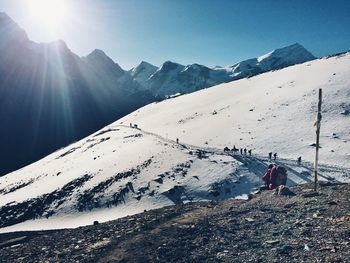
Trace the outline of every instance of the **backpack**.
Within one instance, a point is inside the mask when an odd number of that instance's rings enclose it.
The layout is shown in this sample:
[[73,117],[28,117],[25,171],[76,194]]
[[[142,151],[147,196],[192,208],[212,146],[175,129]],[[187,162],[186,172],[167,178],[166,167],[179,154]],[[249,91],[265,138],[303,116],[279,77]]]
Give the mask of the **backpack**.
[[276,186],[282,185],[286,185],[287,177],[287,172],[286,168],[282,166],[278,166],[277,169],[278,174],[277,175]]
[[271,179],[272,187],[275,188],[281,185],[286,185],[287,177],[287,171],[284,167],[280,166],[274,166],[276,167],[272,168],[271,175]]

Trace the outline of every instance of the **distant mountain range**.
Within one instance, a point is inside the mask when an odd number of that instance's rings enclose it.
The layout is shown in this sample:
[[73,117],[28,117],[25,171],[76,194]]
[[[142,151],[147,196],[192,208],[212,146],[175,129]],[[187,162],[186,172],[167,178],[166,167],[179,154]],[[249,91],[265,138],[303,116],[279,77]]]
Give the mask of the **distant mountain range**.
[[68,48],[64,41],[57,41],[50,43],[36,43],[29,40],[24,30],[19,27],[11,18],[4,13],[0,13],[0,121],[1,125],[0,136],[0,176],[35,161],[59,148],[84,137],[142,106],[177,93],[189,93],[221,83],[255,75],[261,73],[314,59],[313,55],[300,45],[296,44],[276,50],[258,58],[251,59],[226,67],[209,68],[203,65],[195,64],[184,66],[173,62],[167,61],[159,68],[143,61],[136,67],[129,71],[125,71],[101,50],[95,50],[86,57],[79,57]]
[[315,57],[301,45],[297,43],[286,47],[278,49],[259,57],[246,60],[235,64],[231,66],[210,68],[197,64],[193,64],[185,66],[169,61],[165,62],[160,68],[158,68],[146,62],[140,62],[142,63],[130,71],[131,76],[146,90],[150,91],[156,96],[163,98],[173,94],[179,93],[184,94],[189,93],[218,84],[256,75],[265,72],[282,68],[315,59]]

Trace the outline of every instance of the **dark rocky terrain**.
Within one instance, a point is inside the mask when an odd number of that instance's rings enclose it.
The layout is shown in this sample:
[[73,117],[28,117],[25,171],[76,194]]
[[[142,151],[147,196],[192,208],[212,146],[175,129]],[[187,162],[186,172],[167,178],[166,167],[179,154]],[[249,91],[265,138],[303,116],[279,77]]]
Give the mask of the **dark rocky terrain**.
[[296,196],[275,196],[273,190],[255,194],[249,201],[237,200],[228,200],[221,202],[204,202],[168,207],[100,224],[64,230],[8,233],[0,235],[0,262],[7,262],[288,262],[350,262],[350,184],[322,183],[318,192],[313,192],[311,184],[291,188]]

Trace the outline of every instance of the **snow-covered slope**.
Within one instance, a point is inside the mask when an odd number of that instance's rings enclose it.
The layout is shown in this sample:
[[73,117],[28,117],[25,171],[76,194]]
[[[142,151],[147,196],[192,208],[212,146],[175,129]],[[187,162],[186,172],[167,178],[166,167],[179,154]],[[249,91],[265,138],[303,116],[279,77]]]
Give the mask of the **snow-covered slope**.
[[[143,107],[92,135],[52,154],[34,164],[0,178],[0,223],[3,231],[77,226],[90,223],[94,220],[104,221],[154,208],[191,201],[224,199],[249,193],[259,186],[261,176],[269,162],[266,157],[269,151],[279,153],[277,163],[286,165],[289,175],[288,185],[311,181],[315,134],[313,125],[316,109],[318,88],[322,88],[324,95],[323,117],[321,126],[320,173],[321,179],[332,179],[350,182],[350,146],[350,111],[350,52],[336,57],[325,58],[221,85]],[[221,151],[225,146],[234,147],[252,149],[254,154],[250,157]],[[302,156],[303,162],[299,167],[296,163],[297,156]]]
[[170,138],[180,138],[180,141],[200,146],[205,146],[221,148],[225,146],[247,147],[262,154],[266,154],[271,151],[276,151],[283,156],[294,159],[301,155],[305,159],[312,161],[314,149],[311,145],[315,139],[314,121],[319,87],[323,89],[324,97],[321,145],[321,155],[324,161],[349,167],[350,153],[350,118],[348,114],[350,106],[350,53],[338,56],[320,59],[276,71],[264,73],[254,77],[235,81],[173,99],[149,105],[121,119],[118,123],[124,123],[135,122],[145,129]]
[[[209,68],[205,66],[197,64],[193,64],[185,66],[169,61],[165,62],[153,75],[147,72],[146,77],[142,76],[140,80],[136,79],[140,84],[154,93],[157,97],[167,97],[173,94],[179,93],[184,94],[189,93],[218,84],[246,77],[250,77],[265,72],[278,69],[292,65],[302,63],[316,58],[301,45],[297,43],[289,46],[274,50],[260,57],[246,60],[227,67],[219,67]],[[146,65],[145,68],[150,68],[153,72],[154,68]],[[140,68],[143,68],[142,63]]]

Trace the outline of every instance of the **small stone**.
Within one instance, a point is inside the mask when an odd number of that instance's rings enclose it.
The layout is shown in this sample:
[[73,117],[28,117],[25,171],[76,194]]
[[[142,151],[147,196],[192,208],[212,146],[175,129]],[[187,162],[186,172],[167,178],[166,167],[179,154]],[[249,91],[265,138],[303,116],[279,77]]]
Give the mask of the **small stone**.
[[329,200],[328,205],[336,205],[339,204],[335,201],[330,201]]
[[316,213],[314,213],[313,216],[314,219],[322,219],[325,217],[320,216]]
[[317,192],[314,191],[312,192],[302,194],[303,197],[306,198],[315,197],[321,195]]
[[264,242],[267,244],[273,245],[276,244],[280,242],[279,240],[268,240]]

